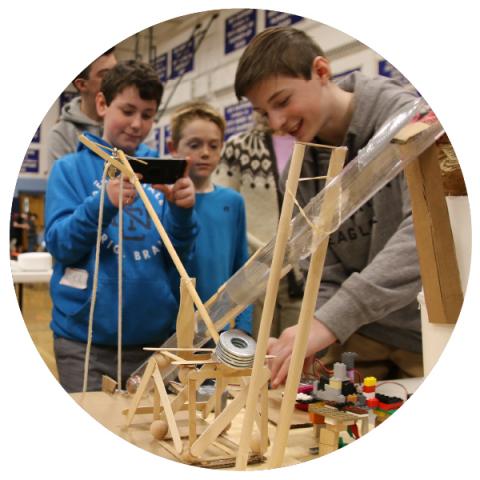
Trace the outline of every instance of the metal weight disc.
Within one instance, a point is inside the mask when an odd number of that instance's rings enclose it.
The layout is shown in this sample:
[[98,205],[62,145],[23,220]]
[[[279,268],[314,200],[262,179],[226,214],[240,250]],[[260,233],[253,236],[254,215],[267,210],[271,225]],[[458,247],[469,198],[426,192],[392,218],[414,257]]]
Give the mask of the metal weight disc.
[[219,361],[231,367],[238,368],[250,368],[253,364],[256,347],[256,343],[254,339],[242,331],[235,329],[231,329],[220,334],[219,340],[215,351],[215,355]]

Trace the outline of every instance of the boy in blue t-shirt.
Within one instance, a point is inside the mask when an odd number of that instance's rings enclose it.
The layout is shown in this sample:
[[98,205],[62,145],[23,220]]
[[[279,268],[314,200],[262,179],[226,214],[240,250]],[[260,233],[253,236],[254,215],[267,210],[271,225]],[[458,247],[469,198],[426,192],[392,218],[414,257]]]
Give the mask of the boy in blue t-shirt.
[[[101,182],[105,162],[81,143],[76,152],[65,156],[56,162],[49,177],[46,200],[46,220],[45,237],[47,249],[56,258],[51,284],[53,308],[51,327],[54,333],[54,348],[61,385],[69,392],[80,391],[82,386],[95,261]],[[122,358],[122,382],[150,355],[142,349],[148,345],[160,345],[174,332],[178,305],[179,276],[143,203],[137,196],[134,185],[123,179],[123,209]],[[164,89],[150,65],[135,61],[121,62],[108,72],[96,100],[97,112],[104,120],[104,131],[102,139],[86,132],[87,137],[107,151],[112,147],[120,148],[130,156],[157,156],[156,152],[141,143],[151,129]],[[117,326],[118,306],[118,275],[120,178],[108,180],[105,192],[98,274],[98,285],[94,314],[88,385],[89,390],[100,390],[103,373],[116,379],[118,332]],[[145,190],[182,261],[188,265],[197,231],[194,211],[195,193],[191,178],[183,177],[163,193],[148,185]]]
[[[234,190],[216,185],[212,181],[211,177],[220,160],[225,128],[225,122],[221,115],[207,103],[199,102],[191,102],[176,110],[171,120],[171,128],[172,136],[168,146],[173,156],[189,157],[189,173],[196,190],[195,208],[200,228],[196,239],[195,254],[191,271],[196,280],[196,288],[203,302],[208,300],[217,290],[224,283],[246,262],[248,255],[245,206],[242,196]],[[249,307],[236,318],[235,327],[252,335],[252,307]]]

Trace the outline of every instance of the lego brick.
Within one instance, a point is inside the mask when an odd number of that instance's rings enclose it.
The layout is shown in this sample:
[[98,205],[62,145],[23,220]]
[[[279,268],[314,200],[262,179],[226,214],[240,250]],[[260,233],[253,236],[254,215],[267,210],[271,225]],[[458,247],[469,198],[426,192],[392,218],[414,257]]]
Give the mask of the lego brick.
[[365,377],[364,380],[364,386],[375,386],[377,382],[377,380],[375,377],[371,376],[369,377]]

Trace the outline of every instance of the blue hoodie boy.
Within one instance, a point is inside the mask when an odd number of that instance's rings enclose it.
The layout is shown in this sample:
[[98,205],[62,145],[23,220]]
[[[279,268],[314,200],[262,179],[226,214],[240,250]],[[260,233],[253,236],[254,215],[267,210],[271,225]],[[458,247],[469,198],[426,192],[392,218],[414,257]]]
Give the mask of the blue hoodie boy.
[[[53,309],[51,327],[55,335],[86,343],[93,280],[101,182],[105,162],[81,143],[76,153],[67,155],[56,162],[49,177],[46,198],[46,214],[45,237],[47,248],[55,260],[51,286]],[[137,196],[133,204],[124,206],[123,219],[123,282],[122,306],[123,346],[159,345],[174,332],[178,305],[179,276],[141,199]],[[93,323],[93,344],[114,347],[117,343],[118,267],[118,210],[105,194],[99,267],[98,286]],[[198,232],[194,210],[177,207],[165,200],[164,194],[146,185],[145,190],[182,261],[187,268],[192,257],[195,238]],[[156,152],[141,143],[134,156],[156,156]],[[87,137],[94,142],[107,146],[106,141],[86,132]]]

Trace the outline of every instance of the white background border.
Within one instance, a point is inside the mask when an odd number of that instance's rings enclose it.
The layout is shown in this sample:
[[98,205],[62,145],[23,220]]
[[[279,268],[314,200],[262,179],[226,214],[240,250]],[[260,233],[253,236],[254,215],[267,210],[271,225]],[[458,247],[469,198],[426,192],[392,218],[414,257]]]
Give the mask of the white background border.
[[473,47],[480,45],[475,2],[377,1],[305,2],[266,1],[246,2],[210,1],[199,6],[198,1],[162,2],[111,0],[88,1],[3,2],[1,18],[2,71],[0,94],[2,188],[1,193],[1,283],[3,315],[1,321],[0,349],[2,376],[0,435],[2,439],[2,470],[13,479],[33,475],[39,478],[99,478],[101,474],[120,478],[165,475],[168,468],[175,475],[193,474],[198,478],[225,478],[225,473],[188,467],[166,461],[134,447],[107,431],[77,407],[52,378],[33,345],[19,313],[9,272],[7,227],[15,183],[23,157],[33,135],[48,109],[73,76],[101,52],[136,32],[167,19],[205,9],[243,7],[281,10],[311,18],[343,31],[375,50],[401,71],[430,103],[448,133],[460,160],[467,183],[473,223],[472,269],[463,311],[451,340],[437,365],[417,393],[392,419],[352,446],[316,461],[277,471],[251,473],[250,478],[297,475],[353,477],[359,475],[368,479],[418,477],[422,474],[443,478],[457,476],[478,464],[475,430],[476,418],[476,397],[480,394],[475,369],[479,361],[474,356],[480,337],[480,324],[475,308],[479,289],[476,241],[478,237],[478,186],[479,160],[475,141],[478,136],[479,81],[478,50]]

